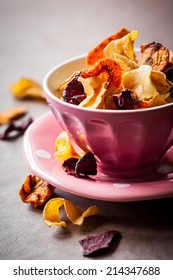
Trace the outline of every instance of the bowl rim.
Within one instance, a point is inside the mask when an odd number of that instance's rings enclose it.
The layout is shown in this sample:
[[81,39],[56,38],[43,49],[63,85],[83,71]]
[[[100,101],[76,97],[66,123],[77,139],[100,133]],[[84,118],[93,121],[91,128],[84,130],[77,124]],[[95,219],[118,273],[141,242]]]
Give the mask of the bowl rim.
[[[62,100],[56,97],[50,90],[48,86],[48,81],[50,77],[57,69],[62,67],[70,63],[83,58],[84,59],[86,58],[87,54],[82,54],[75,56],[65,60],[57,64],[47,72],[47,73],[43,79],[43,89],[46,95],[47,95],[56,102],[68,108],[74,109],[76,108],[79,112],[80,110],[83,112],[91,112],[107,114],[109,113],[114,114],[118,114],[122,113],[124,114],[131,113],[129,114],[136,113],[134,114],[139,113],[146,112],[164,109],[164,108],[171,107],[173,106],[173,102],[171,103],[166,104],[148,108],[136,109],[130,109],[126,110],[118,109],[120,110],[102,109],[96,109],[84,107],[76,106],[76,105],[65,102]],[[135,48],[135,52],[139,52],[139,48]]]

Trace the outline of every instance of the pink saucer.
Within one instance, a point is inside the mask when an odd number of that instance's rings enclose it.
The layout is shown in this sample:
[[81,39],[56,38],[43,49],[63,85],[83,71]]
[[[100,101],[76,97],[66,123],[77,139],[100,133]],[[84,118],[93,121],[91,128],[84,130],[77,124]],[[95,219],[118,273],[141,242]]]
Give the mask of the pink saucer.
[[50,111],[31,124],[25,133],[24,138],[24,150],[27,166],[33,174],[45,180],[54,186],[66,192],[72,193],[79,196],[106,201],[114,201],[119,202],[132,201],[153,199],[173,196],[173,148],[170,149],[167,154],[165,159],[156,172],[149,176],[127,180],[115,178],[110,178],[103,174],[99,174],[91,179],[77,178],[67,174],[54,157],[55,147],[54,143],[58,135],[62,132],[62,128],[61,128]]

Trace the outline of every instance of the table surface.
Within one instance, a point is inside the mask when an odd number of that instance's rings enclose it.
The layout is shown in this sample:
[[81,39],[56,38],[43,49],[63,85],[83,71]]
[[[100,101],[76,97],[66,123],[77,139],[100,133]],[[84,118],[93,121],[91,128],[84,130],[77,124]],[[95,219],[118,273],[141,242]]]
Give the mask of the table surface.
[[[9,93],[9,86],[22,76],[33,79],[41,83],[46,73],[56,64],[79,54],[86,53],[102,40],[123,26],[131,30],[135,29],[139,31],[139,37],[136,42],[136,47],[145,42],[156,41],[161,43],[173,50],[172,31],[173,17],[172,19],[173,5],[172,0],[158,1],[137,1],[133,0],[125,1],[102,0],[74,1],[40,1],[7,0],[0,2],[0,54],[1,58],[0,71],[1,86],[0,95],[0,111],[19,106],[26,106],[29,115],[35,120],[50,110],[47,104],[38,100],[17,100]],[[1,217],[0,230],[0,259],[50,259],[57,259],[61,260],[72,259],[76,260],[84,259],[79,241],[88,235],[94,235],[100,232],[115,229],[120,231],[123,236],[118,246],[109,250],[107,254],[91,258],[96,259],[173,259],[173,198],[133,202],[111,202],[99,201],[72,195],[56,189],[56,195],[66,198],[83,209],[95,203],[101,210],[101,216],[88,218],[82,226],[71,225],[66,229],[60,227],[48,228],[45,224],[42,217],[42,209],[35,209],[30,205],[22,203],[19,197],[18,192],[26,177],[30,172],[25,164],[22,147],[23,137],[11,141],[0,141],[0,173],[0,213]],[[5,128],[0,126],[1,131]]]

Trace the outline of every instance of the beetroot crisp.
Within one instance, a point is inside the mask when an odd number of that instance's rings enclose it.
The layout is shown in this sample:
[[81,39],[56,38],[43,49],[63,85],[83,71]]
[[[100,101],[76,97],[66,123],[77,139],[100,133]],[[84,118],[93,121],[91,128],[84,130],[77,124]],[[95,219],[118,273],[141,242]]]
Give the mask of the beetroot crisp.
[[76,176],[76,177],[92,175],[96,175],[97,173],[97,164],[93,153],[89,152],[87,153],[79,159],[74,158],[70,158],[65,161],[64,161],[63,165],[62,165],[65,171],[70,175]]
[[86,97],[86,93],[84,92],[84,88],[81,82],[78,81],[78,79],[81,73],[80,73],[76,75],[66,86],[63,93],[63,97],[64,101],[72,104],[79,105],[81,101],[85,99]]
[[70,158],[66,160],[65,160],[63,164],[62,165],[62,166],[65,171],[66,172],[70,175],[76,176],[75,175],[75,168],[76,164],[78,161],[78,159],[76,158]]
[[104,249],[108,249],[112,243],[113,239],[115,241],[119,241],[121,237],[121,233],[119,231],[113,230],[109,230],[111,231],[107,231],[94,236],[87,236],[86,238],[79,241],[80,244],[83,248],[83,255],[86,256],[98,253],[102,253],[106,250]]
[[23,121],[19,123],[12,122],[10,123],[9,124],[2,134],[0,134],[0,140],[11,140],[16,138],[24,134],[25,131],[33,121],[33,119],[32,118],[28,118],[28,119]]
[[133,109],[137,108],[140,103],[140,100],[135,97],[132,90],[126,89],[125,89],[121,91],[119,95],[113,95],[113,102],[114,100],[116,107],[117,105],[117,109]]

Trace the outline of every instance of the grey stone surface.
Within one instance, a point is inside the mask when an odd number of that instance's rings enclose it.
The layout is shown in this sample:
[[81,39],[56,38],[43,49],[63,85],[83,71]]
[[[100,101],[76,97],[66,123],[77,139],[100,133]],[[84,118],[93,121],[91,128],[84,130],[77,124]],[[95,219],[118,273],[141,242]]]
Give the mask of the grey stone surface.
[[[103,39],[114,32],[122,26],[139,31],[139,37],[136,42],[137,45],[154,40],[161,42],[166,46],[173,49],[172,32],[173,20],[172,16],[173,8],[172,1],[137,1],[133,0],[127,1],[99,0],[77,1],[52,1],[0,0],[0,95],[0,111],[13,107],[22,105],[26,106],[29,115],[35,119],[49,110],[47,104],[39,101],[23,100],[19,101],[13,98],[9,92],[9,85],[22,76],[35,79],[41,83],[47,71],[58,63],[73,56],[87,52]],[[37,259],[61,259],[65,260],[72,259],[85,259],[82,255],[82,249],[78,241],[88,235],[111,229],[116,229],[122,232],[123,237],[117,248],[110,250],[108,254],[94,258],[107,259],[173,259],[173,213],[172,208],[173,198],[127,203],[118,203],[95,201],[66,193],[57,189],[56,194],[68,199],[82,208],[95,204],[101,209],[101,214],[98,218],[94,217],[89,218],[81,227],[70,225],[68,229],[58,228],[49,228],[44,224],[42,216],[42,209],[34,209],[30,206],[22,203],[19,198],[18,191],[29,172],[24,162],[21,137],[13,141],[0,141],[0,260]],[[1,132],[5,127],[0,127]]]

